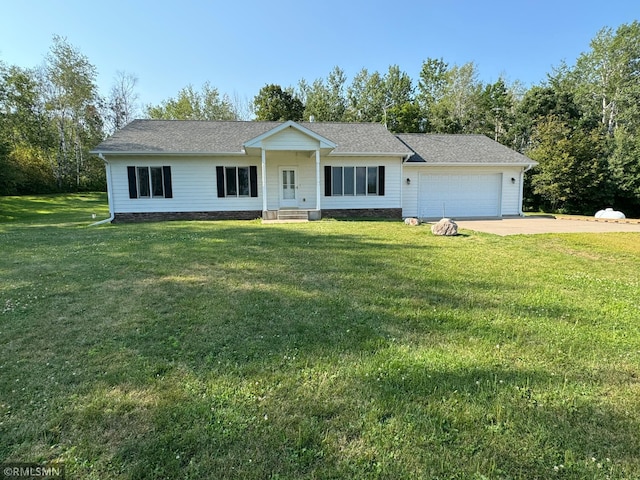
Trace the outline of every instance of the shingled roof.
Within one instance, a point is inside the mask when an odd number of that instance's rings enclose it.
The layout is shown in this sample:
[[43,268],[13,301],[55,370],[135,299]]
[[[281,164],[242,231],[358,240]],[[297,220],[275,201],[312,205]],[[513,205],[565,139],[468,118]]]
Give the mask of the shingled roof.
[[[336,144],[333,155],[366,154],[400,155],[408,157],[407,164],[474,165],[536,165],[534,161],[483,135],[437,134],[392,134],[383,125],[376,123],[354,123],[298,122],[297,124]],[[244,144],[280,126],[283,122],[227,121],[151,120],[135,120],[98,145],[93,151],[108,154],[244,154]]]
[[413,150],[414,154],[407,160],[407,164],[424,164],[463,165],[471,164],[530,165],[536,165],[536,162],[513,150],[483,135],[463,134],[397,134],[398,138]]
[[[245,143],[279,126],[284,122],[219,121],[149,120],[135,120],[97,146],[93,151],[108,154],[128,153],[151,154],[241,154]],[[409,155],[413,152],[381,124],[373,123],[345,123],[299,122],[298,124],[331,141],[337,145],[332,154],[386,154]]]

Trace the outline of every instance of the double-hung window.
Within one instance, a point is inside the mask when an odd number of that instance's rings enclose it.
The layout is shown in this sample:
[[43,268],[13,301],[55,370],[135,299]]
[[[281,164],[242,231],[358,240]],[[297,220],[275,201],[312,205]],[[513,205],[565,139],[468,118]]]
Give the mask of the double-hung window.
[[225,167],[224,171],[225,181],[225,196],[249,196],[249,167]]
[[352,196],[385,195],[385,166],[379,166],[367,167],[363,166],[325,166],[325,196]]
[[127,166],[130,199],[131,198],[172,198],[171,166],[136,166]]
[[216,166],[217,188],[218,197],[257,197],[257,166],[242,167],[236,166],[231,167],[227,166]]

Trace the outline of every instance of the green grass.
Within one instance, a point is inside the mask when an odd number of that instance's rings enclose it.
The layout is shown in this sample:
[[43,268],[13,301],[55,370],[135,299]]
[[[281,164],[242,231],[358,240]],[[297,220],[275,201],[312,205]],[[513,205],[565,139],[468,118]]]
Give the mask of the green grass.
[[88,224],[110,217],[105,194],[87,193],[85,194],[49,195],[10,197],[0,197],[0,224],[9,224],[14,223],[36,225],[55,225]]
[[453,238],[431,236],[428,227],[408,227],[400,222],[321,222],[269,225],[253,222],[178,222],[89,226],[94,211],[100,219],[108,216],[104,195],[0,198],[0,461],[62,461],[69,478],[202,478],[275,479],[321,478],[530,479],[640,479],[640,234],[576,234],[501,237],[471,232]]

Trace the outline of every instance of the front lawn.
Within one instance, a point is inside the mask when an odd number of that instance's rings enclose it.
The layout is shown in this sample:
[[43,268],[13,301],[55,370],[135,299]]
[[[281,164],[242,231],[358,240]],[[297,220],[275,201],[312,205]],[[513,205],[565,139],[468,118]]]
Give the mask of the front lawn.
[[68,479],[171,478],[296,479],[300,478],[549,479],[640,479],[640,235],[631,233],[542,235],[501,237],[467,232],[457,237],[433,237],[427,226],[409,227],[400,222],[321,222],[262,225],[259,221],[179,222],[87,226],[108,215],[103,195],[0,198],[0,461],[64,462]]

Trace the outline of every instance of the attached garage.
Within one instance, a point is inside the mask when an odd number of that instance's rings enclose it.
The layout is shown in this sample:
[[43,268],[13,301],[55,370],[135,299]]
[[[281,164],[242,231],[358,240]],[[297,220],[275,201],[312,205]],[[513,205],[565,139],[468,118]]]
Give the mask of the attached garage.
[[483,135],[398,134],[398,138],[414,152],[403,164],[403,179],[404,183],[402,204],[404,217],[417,217],[430,220],[446,217],[453,218],[498,218],[522,215],[522,203],[524,172],[537,163]]
[[451,217],[455,218],[470,217],[501,217],[501,209],[502,174],[435,174],[420,173],[419,178],[418,205],[418,216],[422,218],[430,218]]

